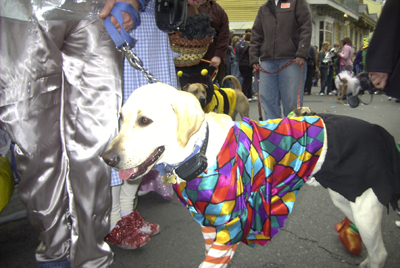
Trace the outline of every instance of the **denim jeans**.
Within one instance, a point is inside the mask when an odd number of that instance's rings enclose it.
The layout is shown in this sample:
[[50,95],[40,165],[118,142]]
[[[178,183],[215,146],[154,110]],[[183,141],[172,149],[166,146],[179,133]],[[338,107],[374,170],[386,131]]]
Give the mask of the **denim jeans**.
[[[288,115],[292,111],[297,108],[297,104],[299,92],[299,85],[301,80],[300,93],[300,106],[302,106],[303,102],[304,87],[306,78],[307,68],[307,64],[303,64],[303,70],[298,64],[294,63],[275,74],[268,74],[260,71],[260,80],[259,89],[260,103],[263,110],[264,120],[268,119],[281,118]],[[292,59],[278,59],[274,60],[267,60],[261,61],[261,67],[268,72],[275,72],[291,60]],[[283,107],[283,115],[281,109],[281,102]],[[302,76],[300,77],[301,72],[302,72]]]
[[231,74],[236,77],[237,77],[242,87],[243,83],[243,78],[240,73],[239,68],[238,62],[237,61],[233,61],[235,62],[232,62],[231,67]]
[[327,90],[326,94],[330,94],[328,93],[332,92],[333,74],[333,69],[331,65],[329,68],[320,68],[321,76],[321,88],[320,93],[324,93],[325,95],[325,87],[327,87]]
[[363,67],[358,64],[356,64],[355,67],[356,71],[356,75],[357,75],[363,71]]

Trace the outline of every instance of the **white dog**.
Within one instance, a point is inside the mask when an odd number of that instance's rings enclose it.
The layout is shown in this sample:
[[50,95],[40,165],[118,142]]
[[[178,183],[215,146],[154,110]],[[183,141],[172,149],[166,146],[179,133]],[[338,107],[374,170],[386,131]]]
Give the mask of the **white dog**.
[[[122,123],[120,132],[103,156],[105,162],[119,171],[122,179],[134,180],[149,172],[154,165],[164,163],[167,174],[164,181],[172,183],[179,198],[188,208],[195,220],[201,224],[206,244],[206,258],[200,267],[226,267],[233,256],[239,242],[265,244],[276,234],[291,211],[298,190],[306,182],[308,177],[312,177],[328,190],[333,202],[357,226],[368,253],[368,258],[361,263],[359,267],[383,267],[387,256],[381,233],[381,218],[386,205],[398,206],[395,194],[400,192],[399,158],[393,138],[382,128],[354,118],[330,115],[288,118],[257,122],[247,119],[237,124],[227,115],[214,113],[204,114],[197,99],[191,94],[179,91],[165,84],[158,83],[144,86],[134,91],[122,109],[121,118]],[[343,139],[344,135],[357,137],[348,142]]]

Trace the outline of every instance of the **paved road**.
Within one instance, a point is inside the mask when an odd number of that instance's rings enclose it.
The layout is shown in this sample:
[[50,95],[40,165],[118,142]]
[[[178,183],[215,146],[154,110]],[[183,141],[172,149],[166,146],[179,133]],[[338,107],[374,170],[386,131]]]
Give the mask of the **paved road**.
[[[367,255],[364,247],[360,256],[351,255],[341,245],[332,226],[344,218],[340,211],[333,206],[325,189],[318,187],[303,186],[299,194],[292,214],[286,222],[285,226],[273,240],[264,247],[258,246],[251,248],[243,244],[240,245],[230,266],[232,268],[244,267],[305,268],[339,268],[356,267]],[[119,268],[130,267],[141,267],[186,268],[197,267],[204,257],[204,247],[200,229],[197,223],[193,220],[188,212],[176,199],[166,200],[154,193],[140,197],[138,208],[146,220],[159,223],[162,229],[161,233],[153,238],[145,247],[137,250],[128,251],[113,247],[115,254],[115,267]],[[331,96],[319,96],[311,95],[305,97],[304,106],[309,106],[317,112],[331,113],[356,117],[381,125],[387,129],[400,142],[400,104],[393,101],[388,101],[386,97],[381,95],[375,96],[373,102],[369,105],[352,108],[336,103],[335,98]],[[38,243],[36,234],[25,218],[16,221],[0,224],[0,268],[26,268],[35,267],[34,254],[35,248]],[[391,211],[383,219],[383,236],[389,256],[385,268],[400,268],[400,229],[395,226],[394,221],[400,220],[400,216]],[[251,105],[251,118],[258,119],[257,105],[254,101]],[[313,88],[313,94],[317,93],[319,88]]]

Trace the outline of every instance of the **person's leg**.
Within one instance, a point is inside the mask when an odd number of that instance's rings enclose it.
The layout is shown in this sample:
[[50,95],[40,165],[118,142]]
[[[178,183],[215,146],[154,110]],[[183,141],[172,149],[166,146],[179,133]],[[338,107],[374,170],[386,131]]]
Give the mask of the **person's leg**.
[[160,226],[157,224],[148,222],[143,219],[138,211],[134,209],[133,205],[139,189],[142,179],[143,178],[133,181],[124,181],[124,182],[121,188],[120,198],[121,210],[122,221],[133,221],[137,224],[135,226],[139,231],[149,235],[154,235],[160,233]]
[[356,75],[357,75],[362,72],[362,69],[360,65],[358,64],[355,65],[356,71]]
[[[123,184],[112,186],[112,209],[110,215],[110,229],[109,234],[105,237],[105,241],[116,246],[129,250],[138,248],[143,246],[150,241],[150,235],[140,230],[142,228],[146,231],[152,228],[143,228],[144,220],[136,214],[132,213],[134,196],[135,196],[141,180],[137,180],[134,184],[134,188],[126,189],[128,188],[123,186],[129,184],[125,181]],[[122,210],[122,202],[125,206],[125,210]]]
[[131,181],[124,181],[123,185],[122,186],[120,197],[121,209],[121,216],[123,217],[131,213],[134,208],[133,206],[134,204],[135,198],[137,198],[138,189],[139,189],[142,179],[137,179],[139,180]]
[[326,85],[327,83],[328,68],[324,68],[322,67],[320,68],[321,76],[321,88],[319,94],[323,93],[324,95]]
[[242,90],[245,95],[248,99],[251,99],[252,97],[251,91],[252,85],[252,73],[249,67],[245,66],[240,66],[239,68],[243,78],[244,78]]
[[104,241],[104,237],[109,233],[109,217],[111,206],[110,167],[106,165],[101,156],[117,133],[118,127],[118,113],[121,107],[122,73],[122,53],[117,51],[101,20],[81,21],[71,30],[64,43],[62,51],[64,63],[63,69],[65,74],[64,92],[62,99],[64,106],[62,112],[62,129],[65,139],[66,156],[69,164],[69,170],[67,182],[70,199],[69,203],[71,219],[72,242],[70,252],[70,259],[73,267],[108,267],[112,262],[112,253],[108,245]]
[[327,94],[332,94],[332,90],[334,81],[333,78],[333,74],[334,72],[333,67],[329,67],[327,77]]
[[311,90],[313,77],[314,72],[313,67],[313,65],[307,65],[307,72],[305,85],[304,89],[304,93],[311,94]]
[[116,225],[119,220],[121,220],[121,209],[120,198],[122,185],[114,185],[116,186],[111,186],[111,190],[112,202],[110,216],[110,229],[109,227],[110,233],[112,230]]
[[[278,89],[279,84],[278,83],[278,74],[268,74],[261,71],[259,73],[260,80],[259,85],[259,93],[260,103],[264,113],[264,120],[272,119],[281,117],[281,108],[280,104],[281,98],[280,93]],[[265,70],[269,72],[276,72],[279,68],[278,62],[275,60],[266,60],[261,62],[261,67]]]
[[[1,18],[1,51],[0,78],[1,92],[7,92],[11,94],[0,94],[0,126],[5,129],[16,144],[15,151],[17,170],[21,177],[18,190],[21,199],[26,206],[28,219],[34,228],[39,234],[40,243],[36,250],[36,259],[40,267],[69,267],[68,255],[70,244],[70,223],[68,207],[67,185],[65,178],[68,172],[68,164],[65,156],[60,133],[60,112],[63,74],[62,73],[62,60],[60,51],[64,34],[70,25],[64,22],[26,22]],[[18,35],[8,35],[13,32]],[[23,70],[17,67],[23,65]],[[46,29],[45,33],[40,29]]]
[[[283,117],[287,116],[288,114],[299,106],[301,108],[303,101],[304,88],[307,70],[307,64],[304,64],[301,68],[298,64],[294,63],[283,69],[279,74],[279,88],[281,96],[282,103],[283,109]],[[280,66],[284,66],[290,59],[280,59]]]

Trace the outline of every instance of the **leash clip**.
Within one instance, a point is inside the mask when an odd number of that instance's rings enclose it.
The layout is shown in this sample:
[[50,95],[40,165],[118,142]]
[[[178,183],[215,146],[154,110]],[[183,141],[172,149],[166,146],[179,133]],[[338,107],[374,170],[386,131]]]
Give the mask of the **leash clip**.
[[124,45],[119,48],[117,46],[118,51],[124,54],[128,61],[130,65],[136,69],[140,70],[140,67],[138,66],[142,66],[142,63],[140,59],[130,50],[130,47],[127,41],[125,39],[124,42],[125,40],[125,45]]
[[142,62],[135,54],[130,48],[129,44],[125,39],[125,45],[120,46],[122,47],[117,47],[118,51],[124,54],[130,65],[134,68],[141,71],[149,83],[157,83],[158,81],[150,72],[144,69]]

